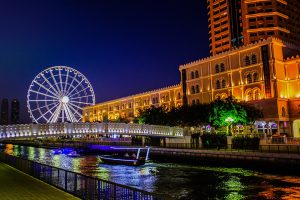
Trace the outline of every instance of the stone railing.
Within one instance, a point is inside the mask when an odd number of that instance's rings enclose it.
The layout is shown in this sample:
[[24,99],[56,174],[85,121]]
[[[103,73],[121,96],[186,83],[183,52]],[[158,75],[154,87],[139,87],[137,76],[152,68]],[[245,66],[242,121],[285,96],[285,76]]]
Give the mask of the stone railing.
[[170,137],[183,137],[183,129],[178,127],[174,127],[154,125],[135,124],[117,123],[97,123],[99,122],[91,123],[84,123],[80,122],[78,123],[64,123],[42,124],[24,124],[16,125],[0,126],[0,139],[24,138],[41,137],[50,137],[54,136],[65,135],[80,136],[88,134],[111,134],[134,135],[159,136]]

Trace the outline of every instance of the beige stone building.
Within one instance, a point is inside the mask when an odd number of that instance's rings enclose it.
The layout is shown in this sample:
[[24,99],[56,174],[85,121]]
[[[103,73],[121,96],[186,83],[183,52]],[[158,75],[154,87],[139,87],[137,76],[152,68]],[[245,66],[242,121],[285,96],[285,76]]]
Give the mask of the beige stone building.
[[264,122],[259,126],[271,125],[281,133],[285,133],[299,137],[300,119],[300,60],[299,56],[290,58],[290,56],[299,54],[299,48],[291,44],[283,42],[281,39],[270,38],[264,40],[213,56],[180,66],[180,70],[183,78],[182,81],[184,99],[188,104],[203,103],[208,103],[218,98],[225,98],[230,95],[241,101],[247,101],[262,109],[264,114]]
[[106,120],[113,121],[121,119],[131,120],[139,115],[139,110],[143,110],[152,106],[158,107],[159,106],[164,106],[169,109],[175,107],[182,105],[182,92],[181,85],[180,84],[171,86],[151,91],[142,93],[113,100],[97,104],[97,105],[84,108],[83,113],[83,122],[87,121],[91,122],[98,121],[104,121]]
[[300,137],[300,66],[299,47],[275,38],[270,38],[213,56],[205,58],[186,64],[180,66],[181,80],[180,84],[105,102],[92,106],[84,108],[83,113],[83,121],[93,122],[94,121],[117,120],[121,118],[131,120],[138,115],[140,110],[153,106],[165,106],[169,108],[187,104],[208,103],[218,98],[225,98],[232,95],[240,101],[246,101],[253,104],[263,110],[264,119],[256,124],[258,128],[264,132],[278,132],[287,134],[290,136]]

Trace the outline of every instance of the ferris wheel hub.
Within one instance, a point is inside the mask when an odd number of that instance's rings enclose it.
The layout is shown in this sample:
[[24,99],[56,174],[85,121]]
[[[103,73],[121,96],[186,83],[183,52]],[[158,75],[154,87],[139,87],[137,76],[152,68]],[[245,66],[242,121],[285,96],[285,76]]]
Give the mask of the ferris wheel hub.
[[66,103],[69,103],[70,100],[68,96],[65,96],[61,99],[62,103],[68,104]]

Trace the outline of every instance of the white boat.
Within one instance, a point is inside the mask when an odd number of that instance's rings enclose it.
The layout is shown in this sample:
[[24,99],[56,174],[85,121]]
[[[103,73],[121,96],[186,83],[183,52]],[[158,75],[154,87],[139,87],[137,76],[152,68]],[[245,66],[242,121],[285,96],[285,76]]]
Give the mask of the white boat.
[[[105,155],[99,156],[101,160],[105,163],[112,164],[119,164],[135,166],[144,165],[148,159],[150,150],[151,149],[147,147],[145,148],[125,148],[127,147],[117,148],[111,147],[112,149],[117,150],[122,150],[122,153],[119,152],[112,155]],[[133,150],[137,150],[136,155],[135,153],[131,153]],[[124,155],[124,151],[126,152]],[[142,154],[145,153],[144,155]]]

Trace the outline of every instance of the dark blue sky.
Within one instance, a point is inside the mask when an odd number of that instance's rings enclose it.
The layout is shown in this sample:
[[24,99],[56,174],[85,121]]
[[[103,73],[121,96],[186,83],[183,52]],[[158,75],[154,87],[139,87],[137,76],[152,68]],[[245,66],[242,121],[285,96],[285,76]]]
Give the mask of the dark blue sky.
[[37,74],[49,66],[64,65],[72,67],[83,73],[89,80],[93,86],[96,96],[96,101],[99,102],[179,83],[180,79],[179,65],[209,55],[207,25],[207,14],[204,0],[78,0],[0,0],[0,98],[19,98],[21,103],[22,120],[28,119],[26,105],[26,95],[30,83]]

